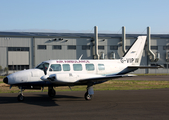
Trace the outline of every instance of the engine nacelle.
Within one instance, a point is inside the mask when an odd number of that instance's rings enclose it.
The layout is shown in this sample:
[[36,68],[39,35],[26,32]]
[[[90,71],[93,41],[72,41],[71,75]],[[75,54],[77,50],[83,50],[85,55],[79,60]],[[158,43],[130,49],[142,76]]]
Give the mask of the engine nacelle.
[[46,78],[50,77],[47,75],[43,75],[40,79],[44,81],[50,81]]
[[55,77],[54,81],[52,82],[59,82],[68,83],[72,83],[77,81],[77,75],[72,73],[58,73],[60,74],[56,73],[58,74],[53,74],[48,77],[50,78],[54,78]]

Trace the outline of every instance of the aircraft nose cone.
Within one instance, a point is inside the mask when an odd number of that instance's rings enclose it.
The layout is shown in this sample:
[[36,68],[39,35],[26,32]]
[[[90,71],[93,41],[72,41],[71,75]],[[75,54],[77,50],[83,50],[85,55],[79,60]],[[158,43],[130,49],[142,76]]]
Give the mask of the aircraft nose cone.
[[3,80],[4,83],[8,84],[8,78],[6,76]]

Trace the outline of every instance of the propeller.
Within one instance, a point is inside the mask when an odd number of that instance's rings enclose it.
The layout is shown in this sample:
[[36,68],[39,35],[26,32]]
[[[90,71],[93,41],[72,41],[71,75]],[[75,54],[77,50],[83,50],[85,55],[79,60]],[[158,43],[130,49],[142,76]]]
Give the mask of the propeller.
[[55,76],[53,75],[49,75],[51,76],[47,75],[47,67],[45,67],[44,63],[43,65],[43,70],[45,75],[43,75],[40,79],[44,81],[54,81],[55,80]]
[[44,74],[40,79],[44,81],[51,81],[51,82],[55,80],[56,79],[55,74],[51,74],[50,77],[47,73],[47,66],[46,68],[45,64],[43,64],[43,68]]
[[45,75],[43,75],[40,79],[44,81],[48,81],[48,77],[49,77],[47,74],[47,67],[45,67],[44,63],[43,66],[43,70]]

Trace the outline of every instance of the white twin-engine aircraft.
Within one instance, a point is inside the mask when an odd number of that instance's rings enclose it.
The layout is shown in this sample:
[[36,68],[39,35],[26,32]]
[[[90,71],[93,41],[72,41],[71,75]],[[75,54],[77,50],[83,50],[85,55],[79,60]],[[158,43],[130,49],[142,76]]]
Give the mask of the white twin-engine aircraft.
[[146,40],[146,36],[139,36],[137,39],[130,48],[124,55],[121,59],[113,60],[80,60],[82,59],[76,60],[53,60],[45,61],[43,62],[33,69],[30,69],[17,72],[9,75],[3,79],[3,82],[10,85],[10,89],[13,85],[18,86],[21,90],[19,95],[18,96],[18,101],[22,101],[24,100],[23,91],[25,89],[42,89],[47,86],[48,88],[48,94],[50,97],[54,97],[56,92],[55,91],[53,87],[62,86],[68,86],[83,85],[87,85],[87,91],[84,96],[86,100],[91,100],[94,93],[93,89],[93,85],[102,83],[112,79],[122,77],[126,77],[130,75],[123,75],[125,74],[133,71],[138,69],[139,68],[150,68],[147,66],[148,67],[143,66],[139,66],[141,61],[143,51]]

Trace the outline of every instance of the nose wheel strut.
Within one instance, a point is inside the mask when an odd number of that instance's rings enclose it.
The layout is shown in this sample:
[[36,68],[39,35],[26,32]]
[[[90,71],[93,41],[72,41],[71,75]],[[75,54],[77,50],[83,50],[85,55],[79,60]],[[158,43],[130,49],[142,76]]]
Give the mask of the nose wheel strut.
[[20,101],[24,101],[23,91],[22,87],[19,88],[21,89],[20,93],[17,98],[19,102]]

